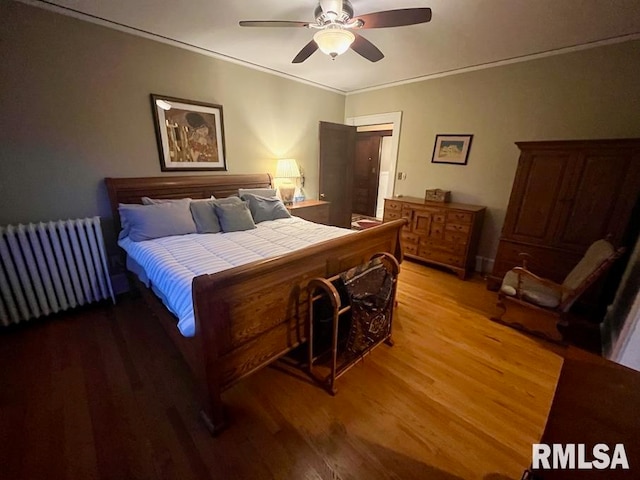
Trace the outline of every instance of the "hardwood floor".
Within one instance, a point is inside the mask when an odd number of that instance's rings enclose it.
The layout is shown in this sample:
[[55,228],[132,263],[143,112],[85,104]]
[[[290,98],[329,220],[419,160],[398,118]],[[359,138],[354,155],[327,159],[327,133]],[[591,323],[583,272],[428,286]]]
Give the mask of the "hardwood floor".
[[540,440],[562,362],[560,355],[545,344],[490,321],[496,298],[479,277],[463,282],[454,275],[404,261],[399,284],[397,314],[394,327],[395,347],[382,345],[339,380],[336,397],[280,365],[262,370],[224,393],[232,424],[219,438],[212,438],[198,418],[199,398],[187,366],[139,298],[121,298],[116,307],[98,306],[3,333],[0,342],[0,468],[4,479],[96,478],[115,479],[151,478],[272,479],[518,479],[530,462],[531,444]]

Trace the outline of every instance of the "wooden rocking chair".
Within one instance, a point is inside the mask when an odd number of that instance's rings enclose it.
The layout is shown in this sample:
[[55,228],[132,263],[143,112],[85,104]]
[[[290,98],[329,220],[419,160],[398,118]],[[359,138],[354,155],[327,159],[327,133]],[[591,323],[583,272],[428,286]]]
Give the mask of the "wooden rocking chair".
[[522,267],[516,267],[506,273],[498,294],[498,306],[503,312],[492,320],[552,341],[562,343],[563,336],[556,326],[567,324],[566,315],[573,304],[595,281],[599,279],[624,252],[624,248],[616,249],[606,238],[593,243],[579,262],[561,284],[540,277],[529,271],[525,260]]

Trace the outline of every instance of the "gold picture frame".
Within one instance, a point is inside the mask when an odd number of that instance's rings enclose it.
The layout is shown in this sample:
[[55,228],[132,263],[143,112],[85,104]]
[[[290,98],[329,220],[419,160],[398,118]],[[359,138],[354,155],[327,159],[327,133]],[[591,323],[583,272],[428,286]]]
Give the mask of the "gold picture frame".
[[222,106],[165,96],[151,94],[151,101],[155,124],[157,142],[160,156],[161,171],[209,171],[214,170],[227,171],[225,154],[223,116]]

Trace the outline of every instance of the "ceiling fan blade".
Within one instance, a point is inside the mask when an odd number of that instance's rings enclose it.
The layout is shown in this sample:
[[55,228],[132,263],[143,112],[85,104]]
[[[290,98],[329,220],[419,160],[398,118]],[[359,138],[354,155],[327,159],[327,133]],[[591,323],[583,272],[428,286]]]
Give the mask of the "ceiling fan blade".
[[240,21],[239,25],[243,27],[308,27],[310,22],[295,21]]
[[361,36],[353,32],[355,36],[355,41],[352,43],[350,48],[363,57],[372,62],[376,62],[384,58],[384,54],[372,43],[368,40]]
[[318,49],[318,47],[315,41],[311,40],[308,44],[304,46],[292,61],[295,64],[304,62],[308,58]]
[[360,28],[382,28],[411,25],[429,22],[433,16],[430,8],[410,8],[403,9],[384,11],[361,15],[355,19],[360,20],[365,24]]

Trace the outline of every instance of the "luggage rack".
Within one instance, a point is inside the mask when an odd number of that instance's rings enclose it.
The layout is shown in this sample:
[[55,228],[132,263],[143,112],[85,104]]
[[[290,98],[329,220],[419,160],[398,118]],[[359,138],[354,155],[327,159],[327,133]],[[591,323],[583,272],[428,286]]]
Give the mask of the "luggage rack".
[[[389,253],[381,252],[375,254],[364,264],[328,278],[312,278],[307,286],[310,301],[308,323],[308,374],[333,395],[337,393],[336,380],[368,354],[383,341],[392,347],[392,323],[399,269],[398,261]],[[325,333],[326,346],[316,345],[321,323],[330,324],[330,331]],[[347,338],[340,338],[339,333],[348,329]]]

